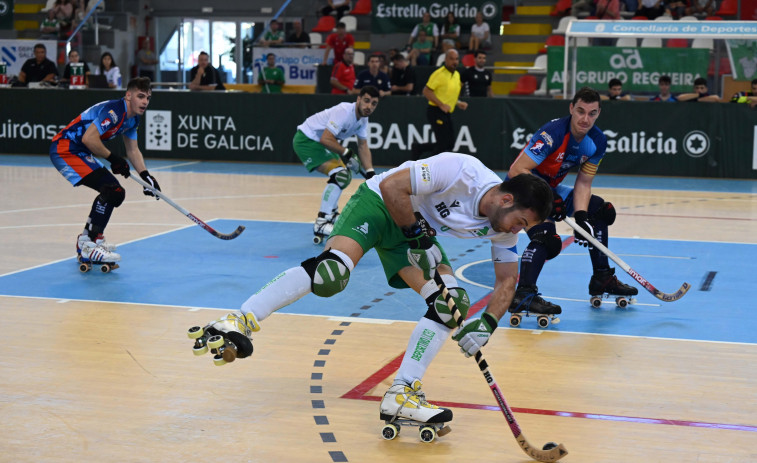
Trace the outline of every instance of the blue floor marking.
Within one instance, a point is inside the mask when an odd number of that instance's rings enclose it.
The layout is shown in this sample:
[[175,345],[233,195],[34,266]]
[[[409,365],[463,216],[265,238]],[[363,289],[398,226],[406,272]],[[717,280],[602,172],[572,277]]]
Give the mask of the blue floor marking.
[[[601,168],[600,173],[593,181],[593,187],[600,188],[654,189],[681,191],[700,191],[757,194],[757,180],[689,178],[632,176],[601,174]],[[301,164],[291,163],[285,164],[205,161],[174,159],[153,159],[147,158],[147,162],[151,172],[184,172],[247,175],[296,176],[323,177],[323,175],[315,171],[309,173]],[[0,155],[0,166],[52,167],[48,156],[20,155]],[[575,182],[575,174],[569,174],[564,181],[568,186]],[[385,167],[376,167],[376,173],[382,173],[388,169]],[[506,172],[496,171],[503,179]]]
[[[237,310],[247,298],[280,272],[322,252],[323,247],[311,244],[312,224],[303,223],[214,220],[212,226],[221,231],[231,230],[241,223],[248,229],[233,241],[217,240],[198,227],[189,227],[119,246],[118,252],[122,254],[121,268],[107,275],[95,270],[81,275],[74,258],[0,277],[0,295],[169,305]],[[562,322],[549,329],[579,332],[749,343],[757,343],[753,302],[747,300],[755,279],[749,266],[757,259],[757,245],[743,244],[612,238],[610,244],[615,253],[662,291],[674,293],[685,280],[694,286],[679,302],[667,303],[658,300],[641,288],[637,302],[659,306],[632,306],[624,310],[605,303],[601,309],[590,308],[587,289],[591,268],[587,251],[574,245],[567,247],[560,256],[546,264],[538,283],[543,295],[580,300],[576,301],[553,300],[563,307]],[[280,312],[348,317],[357,312],[363,318],[416,321],[426,312],[425,303],[411,290],[396,290],[387,285],[376,254],[371,250],[351,274],[350,284],[345,291],[331,298],[320,298],[310,294]],[[487,241],[442,238],[442,244],[456,269],[470,263],[491,259]],[[464,277],[483,285],[492,286],[494,280],[491,262],[484,262],[466,267]],[[710,270],[719,273],[710,291],[698,291],[701,281]],[[489,289],[465,284],[472,301],[478,301],[489,293]],[[536,328],[534,319],[525,319],[520,329]],[[618,277],[627,284],[633,280],[618,268]],[[522,233],[518,249],[525,247],[527,237]],[[272,240],[273,235],[287,238]],[[507,326],[507,318],[500,325]]]

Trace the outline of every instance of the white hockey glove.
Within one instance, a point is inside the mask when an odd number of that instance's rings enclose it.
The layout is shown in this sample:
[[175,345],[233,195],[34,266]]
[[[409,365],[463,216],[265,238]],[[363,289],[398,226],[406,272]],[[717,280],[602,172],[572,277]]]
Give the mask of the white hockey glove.
[[419,222],[416,222],[409,227],[403,227],[403,232],[408,241],[410,249],[407,252],[409,263],[414,267],[422,270],[426,280],[431,280],[436,269],[442,260],[442,255],[441,251],[433,239],[426,234]]
[[471,319],[464,322],[453,335],[452,339],[458,341],[461,351],[467,357],[475,355],[489,340],[493,331],[497,328],[498,322],[495,317],[485,311],[479,319]]

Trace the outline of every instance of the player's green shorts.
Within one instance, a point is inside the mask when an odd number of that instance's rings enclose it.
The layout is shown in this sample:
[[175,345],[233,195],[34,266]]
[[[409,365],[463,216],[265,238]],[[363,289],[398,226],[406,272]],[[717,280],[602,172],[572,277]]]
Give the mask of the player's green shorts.
[[310,173],[322,164],[331,159],[339,159],[338,155],[328,150],[320,143],[309,138],[299,129],[293,138],[293,148],[295,152]]
[[[399,289],[409,287],[397,274],[401,269],[410,265],[407,256],[408,244],[404,235],[389,214],[381,197],[363,183],[349,200],[335,224],[331,236],[337,235],[350,237],[359,243],[365,253],[374,247],[380,259],[389,285]],[[432,238],[439,248],[442,254],[442,264],[451,265],[443,249],[436,239]]]

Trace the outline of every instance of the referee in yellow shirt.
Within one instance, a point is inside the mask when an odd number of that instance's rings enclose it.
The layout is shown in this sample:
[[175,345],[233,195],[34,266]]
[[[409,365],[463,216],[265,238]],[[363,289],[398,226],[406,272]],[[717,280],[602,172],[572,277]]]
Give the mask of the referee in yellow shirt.
[[413,143],[412,148],[412,155],[414,160],[419,159],[424,152],[433,151],[434,154],[453,150],[455,138],[451,115],[456,106],[464,111],[468,107],[468,103],[458,100],[462,86],[460,75],[457,69],[459,62],[459,53],[454,49],[449,49],[445,55],[444,65],[432,73],[423,90],[423,95],[429,102],[427,109],[427,119],[431,125],[436,139],[436,143]]

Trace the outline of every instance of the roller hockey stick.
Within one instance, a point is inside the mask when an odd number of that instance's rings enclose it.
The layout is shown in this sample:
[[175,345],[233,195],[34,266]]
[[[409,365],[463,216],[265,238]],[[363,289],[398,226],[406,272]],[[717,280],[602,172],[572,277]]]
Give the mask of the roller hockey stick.
[[238,236],[245,230],[245,226],[238,226],[236,230],[229,234],[220,233],[214,229],[197,217],[174,202],[163,193],[160,191],[155,189],[150,185],[134,175],[129,175],[133,180],[144,187],[150,190],[157,196],[189,218],[192,221],[219,239],[228,240],[234,239]]
[[667,302],[672,302],[681,299],[687,292],[690,289],[691,285],[685,282],[682,285],[679,290],[671,294],[662,292],[657,289],[642,276],[634,270],[614,253],[607,248],[589,233],[581,227],[570,217],[566,217],[564,220],[568,225],[578,232],[596,248],[606,255],[632,277],[648,291],[660,300]]
[[[544,445],[542,449],[535,448],[529,443],[523,434],[513,414],[495,380],[493,376],[489,371],[488,366],[480,350],[475,355],[475,359],[493,394],[500,408],[504,415],[515,438],[521,448],[528,456],[537,461],[544,462],[556,462],[568,454],[567,449],[561,444],[557,444],[550,442]],[[457,325],[460,326],[463,322],[461,314],[456,306],[455,302],[446,287],[439,273],[435,271],[434,280],[441,290],[444,298]]]

